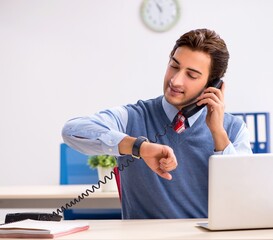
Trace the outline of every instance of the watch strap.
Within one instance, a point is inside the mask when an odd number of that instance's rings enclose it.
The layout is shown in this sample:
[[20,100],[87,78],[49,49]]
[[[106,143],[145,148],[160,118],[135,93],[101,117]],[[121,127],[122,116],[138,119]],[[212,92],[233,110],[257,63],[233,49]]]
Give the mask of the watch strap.
[[139,160],[140,156],[140,148],[143,142],[149,142],[149,140],[145,137],[141,136],[137,138],[133,145],[132,151],[132,155],[134,158],[138,158]]

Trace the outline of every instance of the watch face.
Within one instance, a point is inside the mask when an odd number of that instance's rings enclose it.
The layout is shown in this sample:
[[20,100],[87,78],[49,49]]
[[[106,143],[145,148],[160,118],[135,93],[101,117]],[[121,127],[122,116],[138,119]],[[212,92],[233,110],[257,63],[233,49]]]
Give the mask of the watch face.
[[172,28],[177,22],[180,16],[180,9],[177,0],[144,0],[141,6],[141,18],[146,26],[153,31],[162,32],[166,31]]

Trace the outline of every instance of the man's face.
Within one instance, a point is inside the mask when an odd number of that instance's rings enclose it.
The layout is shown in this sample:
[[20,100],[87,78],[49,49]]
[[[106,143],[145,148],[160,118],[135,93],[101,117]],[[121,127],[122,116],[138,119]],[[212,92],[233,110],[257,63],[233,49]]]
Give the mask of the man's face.
[[168,65],[165,76],[164,81],[164,95],[167,101],[171,104],[175,106],[179,110],[183,107],[195,101],[195,100],[203,91],[207,83],[209,75],[211,60],[210,56],[204,52],[198,51],[193,51],[189,48],[184,46],[176,49],[175,53],[171,58]]

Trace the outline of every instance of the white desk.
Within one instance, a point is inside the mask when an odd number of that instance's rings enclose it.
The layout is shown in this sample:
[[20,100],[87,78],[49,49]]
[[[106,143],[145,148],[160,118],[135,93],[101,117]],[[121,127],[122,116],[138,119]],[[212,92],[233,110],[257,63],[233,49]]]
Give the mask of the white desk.
[[246,239],[273,239],[273,229],[232,231],[221,231],[211,232],[196,226],[196,223],[205,220],[197,219],[191,220],[175,219],[173,220],[89,220],[90,227],[89,230],[57,238],[55,238],[60,240],[63,239],[100,240],[118,240],[128,240],[132,239],[139,240],[159,239],[166,240],[180,240],[184,239],[191,240],[197,240],[215,239],[219,240],[224,239]]
[[[92,189],[91,186],[93,185],[59,185],[53,186],[48,186],[0,186],[0,209],[3,208],[59,208],[69,202],[76,198],[88,189]],[[100,190],[96,190],[94,193],[90,193],[88,197],[76,204],[73,208],[121,208],[118,192],[101,192]]]

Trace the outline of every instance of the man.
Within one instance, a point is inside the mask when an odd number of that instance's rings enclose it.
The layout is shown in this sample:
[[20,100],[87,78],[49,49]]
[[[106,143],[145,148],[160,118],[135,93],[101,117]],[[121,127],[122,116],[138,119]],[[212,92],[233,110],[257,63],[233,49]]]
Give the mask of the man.
[[[98,155],[105,154],[118,156],[119,165],[130,165],[120,172],[122,191],[122,213],[124,219],[165,218],[207,218],[208,199],[208,159],[213,154],[242,154],[251,153],[249,134],[244,123],[238,118],[224,112],[224,94],[225,84],[223,83],[221,89],[209,87],[213,80],[224,76],[228,65],[229,54],[225,42],[213,31],[206,29],[197,29],[182,35],[177,41],[171,53],[164,80],[164,96],[136,103],[99,112],[90,117],[85,117],[73,119],[67,122],[63,129],[63,139],[71,147],[88,155]],[[198,106],[205,104],[206,106],[187,119],[182,118],[182,133],[178,133],[174,130],[172,122],[179,110],[196,101]]]

